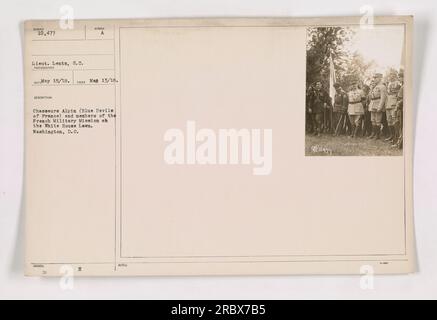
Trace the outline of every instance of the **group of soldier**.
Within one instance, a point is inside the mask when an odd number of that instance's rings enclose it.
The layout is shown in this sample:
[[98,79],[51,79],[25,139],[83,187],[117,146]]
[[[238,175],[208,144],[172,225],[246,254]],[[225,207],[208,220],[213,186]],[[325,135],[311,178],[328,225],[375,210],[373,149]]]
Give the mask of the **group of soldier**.
[[398,72],[392,71],[385,82],[382,73],[375,73],[369,85],[360,85],[359,81],[352,81],[347,92],[338,83],[334,84],[335,92],[333,100],[324,88],[321,81],[315,82],[307,91],[306,109],[307,113],[307,131],[317,136],[324,132],[337,136],[343,134],[348,135],[352,138],[363,137],[376,140],[383,139],[389,143],[392,148],[402,148],[403,144],[402,124],[403,118],[403,69]]

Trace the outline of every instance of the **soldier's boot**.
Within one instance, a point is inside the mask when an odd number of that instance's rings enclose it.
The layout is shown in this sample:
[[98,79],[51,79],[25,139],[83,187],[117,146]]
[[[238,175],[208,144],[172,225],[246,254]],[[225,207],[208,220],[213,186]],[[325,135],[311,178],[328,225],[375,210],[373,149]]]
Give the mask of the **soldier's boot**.
[[403,139],[401,135],[397,144],[398,144],[397,148],[398,146],[398,149],[402,149],[403,147]]
[[394,135],[392,147],[394,148],[398,147],[400,139],[399,128],[399,124],[397,123],[395,123],[394,128]]
[[391,147],[394,148],[402,149],[403,145],[403,142],[402,135],[400,134],[397,140]]
[[393,127],[393,138],[392,142],[396,145],[399,139],[399,127],[397,123],[395,123],[395,125]]
[[358,135],[357,135],[359,128],[360,127],[356,126],[354,127],[353,138],[357,138]]
[[379,129],[378,131],[379,127],[376,125],[373,126],[374,134],[372,138],[372,140],[375,140],[379,138],[379,131],[378,133]]
[[389,127],[388,125],[389,136],[385,139],[384,140],[384,141],[391,142],[392,142],[394,137],[393,130],[394,128],[391,124]]
[[361,136],[364,137],[366,137],[368,134],[368,128],[365,123],[362,128],[363,128]]
[[396,127],[394,124],[392,127],[392,138],[391,142],[395,143],[397,140],[397,132]]
[[370,139],[372,140],[375,139],[376,135],[376,126],[374,125],[372,125],[372,133],[369,138]]
[[381,132],[381,127],[377,125],[376,128],[376,134],[374,139],[377,140],[381,139],[380,138]]
[[366,138],[371,138],[373,135],[373,125],[371,124],[369,124],[367,130],[367,134]]
[[356,126],[354,125],[351,126],[351,131],[349,135],[349,138],[355,137],[354,136]]
[[376,130],[375,132],[375,127],[373,124],[371,127],[371,134],[366,138],[371,139],[375,136]]

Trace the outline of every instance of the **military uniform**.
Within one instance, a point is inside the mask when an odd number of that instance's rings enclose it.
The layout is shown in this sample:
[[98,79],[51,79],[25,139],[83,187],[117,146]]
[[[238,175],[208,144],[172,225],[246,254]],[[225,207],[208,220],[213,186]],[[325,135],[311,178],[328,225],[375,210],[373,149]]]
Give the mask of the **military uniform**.
[[370,117],[370,113],[368,109],[369,103],[368,99],[370,88],[369,86],[365,86],[363,90],[364,92],[365,98],[363,103],[364,107],[363,125],[362,126],[363,130],[362,135],[365,136],[371,134],[372,128]]
[[377,84],[375,86],[370,92],[370,99],[369,110],[371,113],[371,119],[373,132],[371,137],[379,140],[381,129],[382,117],[385,110],[385,105],[387,97],[387,90],[384,84],[382,84],[381,79],[382,75],[377,75],[375,78]]
[[316,135],[320,134],[322,130],[323,119],[323,115],[325,107],[325,104],[332,107],[331,99],[326,91],[322,89],[315,88],[309,95],[309,112],[312,117],[314,130]]
[[392,146],[402,149],[403,145],[403,98],[404,88],[403,84],[402,84],[397,95],[397,99],[396,114],[394,128],[395,126],[395,132],[397,133],[396,140],[394,140],[395,144]]
[[363,90],[359,89],[360,88],[355,88],[348,93],[348,112],[350,121],[352,125],[353,130],[353,136],[356,137],[359,127],[360,129],[362,119],[364,114],[364,108],[365,96]]
[[388,127],[390,132],[390,137],[385,140],[394,142],[396,138],[396,131],[395,126],[397,109],[398,99],[398,94],[401,88],[401,84],[398,80],[394,80],[389,82],[387,88],[387,98],[385,107]]
[[343,117],[345,117],[347,113],[348,105],[348,97],[347,93],[338,86],[336,89],[336,92],[334,97],[333,110],[333,122],[335,130],[335,133],[337,136],[340,132],[342,128],[341,128]]
[[372,92],[375,86],[375,84],[373,80],[372,81],[370,85],[369,90],[366,97],[366,107],[368,116],[368,120],[370,123],[370,129],[369,127],[370,135],[367,137],[372,139],[375,134],[375,130],[373,129],[373,125],[371,119],[371,114],[370,107],[372,99]]

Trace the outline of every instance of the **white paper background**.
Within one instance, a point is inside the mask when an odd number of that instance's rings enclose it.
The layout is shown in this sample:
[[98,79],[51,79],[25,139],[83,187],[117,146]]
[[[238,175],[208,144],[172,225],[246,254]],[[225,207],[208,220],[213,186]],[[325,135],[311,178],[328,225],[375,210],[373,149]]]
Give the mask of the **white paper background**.
[[[437,173],[436,128],[437,118],[435,78],[437,48],[436,31],[432,21],[437,20],[437,5],[434,0],[402,1],[384,1],[332,0],[328,1],[256,0],[110,0],[89,1],[85,0],[56,1],[50,0],[9,0],[3,1],[0,13],[0,133],[0,298],[46,298],[65,299],[88,298],[179,299],[256,299],[381,298],[437,298]],[[21,21],[28,19],[58,19],[61,15],[58,10],[64,5],[73,6],[77,19],[88,18],[208,17],[259,16],[289,16],[294,17],[360,15],[360,6],[373,5],[376,15],[409,14],[415,15],[414,48],[414,102],[416,110],[415,151],[415,213],[418,256],[420,272],[409,276],[376,276],[374,290],[361,290],[359,277],[307,277],[248,277],[142,278],[99,278],[75,279],[73,290],[62,290],[57,279],[23,278],[23,223],[22,202],[23,120],[23,86]]]

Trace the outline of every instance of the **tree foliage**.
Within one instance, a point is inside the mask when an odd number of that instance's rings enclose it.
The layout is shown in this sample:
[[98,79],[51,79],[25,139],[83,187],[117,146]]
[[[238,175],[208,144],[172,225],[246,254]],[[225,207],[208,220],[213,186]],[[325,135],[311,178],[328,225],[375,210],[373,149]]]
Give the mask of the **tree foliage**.
[[343,88],[348,88],[352,81],[357,81],[362,84],[364,83],[368,84],[372,77],[371,70],[374,65],[373,61],[366,62],[361,55],[355,52],[346,57],[345,61],[337,66],[336,65],[337,73],[337,80]]
[[309,28],[307,34],[307,64],[306,79],[308,87],[316,81],[321,80],[326,89],[328,87],[329,77],[329,56],[332,55],[336,72],[336,81],[342,85],[346,90],[349,86],[352,80],[356,80],[363,82],[371,76],[369,72],[374,63],[365,61],[359,53],[355,52],[349,52],[345,45],[350,41],[354,35],[354,31],[346,27],[317,27],[315,28]]

